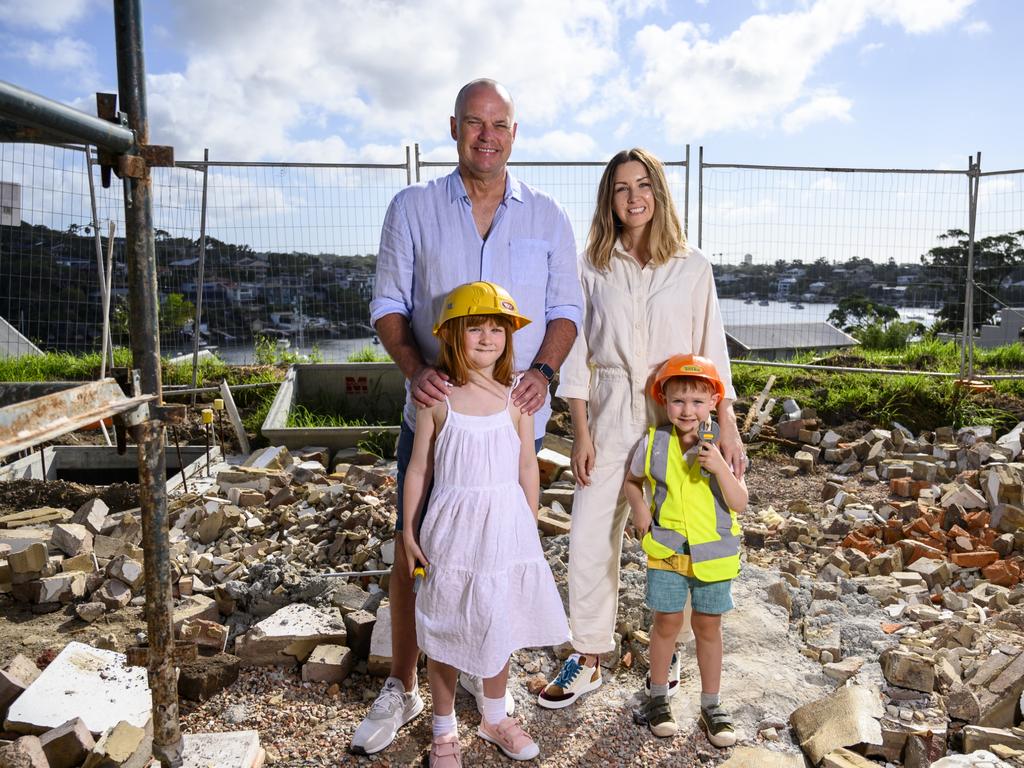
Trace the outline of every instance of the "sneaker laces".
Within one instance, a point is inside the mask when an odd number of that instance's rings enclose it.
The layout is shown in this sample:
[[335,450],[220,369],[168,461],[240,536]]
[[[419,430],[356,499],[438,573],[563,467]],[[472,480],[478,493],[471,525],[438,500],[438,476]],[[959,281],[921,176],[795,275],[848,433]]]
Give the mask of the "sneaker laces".
[[395,710],[404,707],[404,694],[395,688],[391,687],[384,687],[369,710],[371,715],[386,716],[392,715]]
[[556,679],[554,680],[553,685],[557,686],[563,689],[567,688],[579,673],[582,667],[578,660],[578,657],[570,657],[564,663]]

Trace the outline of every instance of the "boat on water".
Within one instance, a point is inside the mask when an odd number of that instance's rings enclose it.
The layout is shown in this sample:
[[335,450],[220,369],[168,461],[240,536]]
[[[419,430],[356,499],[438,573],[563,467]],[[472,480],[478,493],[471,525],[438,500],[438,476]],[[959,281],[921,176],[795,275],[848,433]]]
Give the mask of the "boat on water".
[[753,299],[749,298],[747,298],[744,302],[744,304],[748,305],[752,305],[753,303]]
[[801,303],[798,302],[791,305],[790,306],[791,309],[797,310],[801,310],[805,309],[805,306]]
[[769,306],[770,304],[771,303],[767,300],[760,300],[758,303],[759,306]]

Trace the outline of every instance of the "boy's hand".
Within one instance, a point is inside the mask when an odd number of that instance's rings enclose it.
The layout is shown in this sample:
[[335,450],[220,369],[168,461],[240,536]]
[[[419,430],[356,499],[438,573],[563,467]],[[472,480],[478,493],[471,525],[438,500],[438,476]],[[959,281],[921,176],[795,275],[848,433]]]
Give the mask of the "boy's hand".
[[632,510],[632,522],[638,538],[642,538],[650,529],[652,522],[652,517],[649,510],[645,509],[641,510]]
[[708,442],[702,442],[697,457],[701,467],[716,476],[724,473],[731,473],[732,471],[719,448],[716,444]]
[[429,563],[419,546],[415,537],[410,530],[406,529],[403,532],[403,541],[405,546],[407,565],[410,578],[414,577],[414,570],[419,565],[427,566]]

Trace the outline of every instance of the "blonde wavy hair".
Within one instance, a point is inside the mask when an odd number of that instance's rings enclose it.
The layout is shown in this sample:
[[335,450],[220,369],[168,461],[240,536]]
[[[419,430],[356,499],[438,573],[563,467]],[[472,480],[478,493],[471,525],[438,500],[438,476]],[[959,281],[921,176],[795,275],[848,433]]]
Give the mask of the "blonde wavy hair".
[[618,167],[635,160],[643,165],[651,182],[655,200],[655,211],[649,226],[649,237],[650,265],[661,266],[687,245],[661,163],[653,154],[639,147],[618,152],[607,164],[600,181],[595,209],[587,241],[586,254],[592,265],[600,271],[608,271],[614,246],[621,233],[622,224],[613,211],[614,180]]

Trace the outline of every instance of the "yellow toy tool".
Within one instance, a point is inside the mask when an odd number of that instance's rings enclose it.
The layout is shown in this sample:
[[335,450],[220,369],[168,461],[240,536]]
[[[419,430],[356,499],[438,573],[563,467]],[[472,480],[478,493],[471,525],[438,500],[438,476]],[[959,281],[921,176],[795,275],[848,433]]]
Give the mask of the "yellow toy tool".
[[[701,445],[706,442],[712,444],[716,444],[718,440],[720,432],[719,425],[710,418],[701,424],[698,434],[699,444]],[[708,478],[711,474],[705,469],[701,468],[701,475]]]
[[426,566],[417,564],[413,572],[414,581],[413,588],[413,592],[414,594],[418,593],[420,587],[426,576]]

